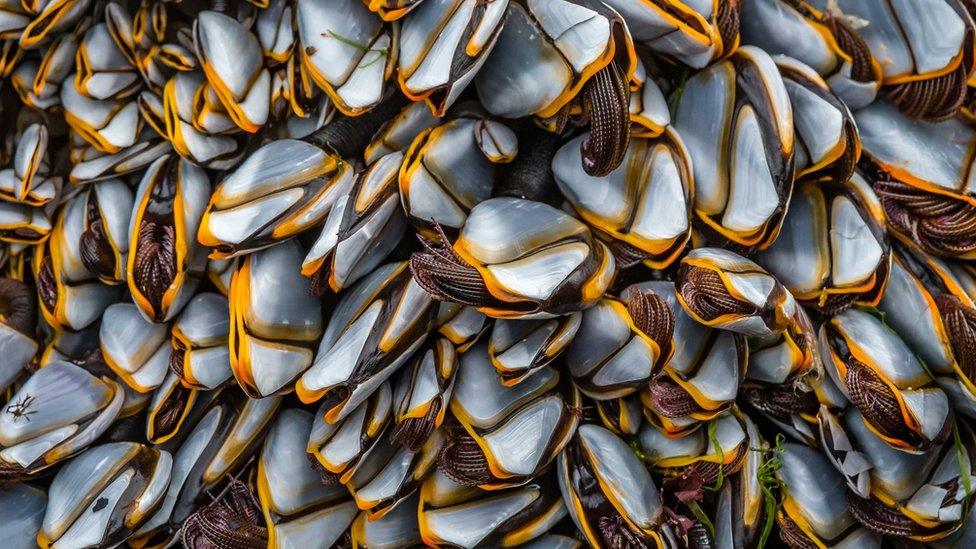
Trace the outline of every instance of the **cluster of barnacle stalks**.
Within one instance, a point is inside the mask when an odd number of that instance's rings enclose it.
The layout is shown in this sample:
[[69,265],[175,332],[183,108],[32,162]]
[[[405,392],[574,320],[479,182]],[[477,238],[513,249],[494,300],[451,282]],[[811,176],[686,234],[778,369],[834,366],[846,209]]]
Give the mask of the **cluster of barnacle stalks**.
[[960,0],[0,0],[0,543],[5,548],[261,549],[461,547],[656,549],[970,547],[976,545],[976,68],[976,1]]

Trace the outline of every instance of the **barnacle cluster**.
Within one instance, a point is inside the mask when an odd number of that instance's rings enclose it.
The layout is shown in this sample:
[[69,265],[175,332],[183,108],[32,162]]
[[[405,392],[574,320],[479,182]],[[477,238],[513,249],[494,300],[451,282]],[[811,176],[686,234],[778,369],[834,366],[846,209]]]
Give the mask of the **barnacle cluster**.
[[220,549],[486,547],[649,549],[976,547],[976,51],[975,0],[0,0],[0,539],[5,548],[155,548]]

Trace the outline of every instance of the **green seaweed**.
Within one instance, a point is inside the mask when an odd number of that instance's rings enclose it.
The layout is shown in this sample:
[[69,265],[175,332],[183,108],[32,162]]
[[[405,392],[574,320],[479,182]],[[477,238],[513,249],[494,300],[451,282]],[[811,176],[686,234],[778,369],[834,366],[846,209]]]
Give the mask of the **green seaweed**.
[[759,449],[752,449],[752,451],[767,453],[766,458],[759,467],[757,473],[757,479],[764,497],[764,520],[763,527],[757,547],[761,549],[766,545],[772,532],[776,514],[782,504],[780,495],[784,486],[782,481],[776,475],[782,465],[781,455],[785,438],[783,434],[777,434],[772,448],[767,450]]

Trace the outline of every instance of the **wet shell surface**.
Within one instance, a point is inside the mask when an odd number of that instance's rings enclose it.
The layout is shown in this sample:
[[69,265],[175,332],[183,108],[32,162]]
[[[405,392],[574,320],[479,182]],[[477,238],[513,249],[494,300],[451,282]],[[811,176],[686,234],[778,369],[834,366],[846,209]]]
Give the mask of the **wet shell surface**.
[[961,548],[976,545],[976,0],[0,0],[0,536],[10,549],[312,549],[490,548],[573,549]]

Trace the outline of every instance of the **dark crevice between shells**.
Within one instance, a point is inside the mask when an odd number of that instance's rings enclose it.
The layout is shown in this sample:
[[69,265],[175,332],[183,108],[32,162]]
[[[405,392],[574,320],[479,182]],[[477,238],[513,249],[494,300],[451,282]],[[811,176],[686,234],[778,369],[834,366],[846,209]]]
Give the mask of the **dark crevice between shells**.
[[351,530],[347,529],[334,544],[334,549],[353,549],[356,547],[353,543]]
[[976,208],[962,200],[921,190],[900,182],[892,180],[884,172],[875,175],[872,186],[880,199],[889,222],[902,232],[910,236],[927,250],[938,255],[949,256],[957,256],[976,251]]
[[111,245],[106,236],[102,219],[98,207],[95,193],[90,192],[86,205],[86,227],[80,238],[80,249],[82,262],[88,270],[97,276],[106,279],[114,278],[117,266],[114,252]]
[[38,269],[37,282],[37,291],[39,299],[47,310],[51,312],[55,310],[57,302],[57,284],[53,269],[53,263],[50,256],[44,256]]
[[[574,417],[580,422],[586,422],[593,417],[592,410],[593,412],[593,406],[580,405],[578,406],[566,403],[565,405],[566,411]],[[601,401],[606,404],[612,401]]]
[[662,417],[671,418],[685,417],[702,410],[688,392],[670,378],[664,375],[660,375],[651,381],[648,388],[650,392],[653,411]]
[[476,486],[486,484],[495,480],[490,471],[487,459],[477,442],[461,428],[454,428],[449,441],[442,449],[438,456],[437,461],[438,468],[448,477],[456,483],[466,486]]
[[174,339],[174,348],[170,355],[168,363],[170,371],[178,378],[181,380],[185,380],[184,368],[185,356],[185,345],[180,341]]
[[175,168],[176,164],[172,164],[151,188],[146,207],[140,220],[135,244],[132,274],[132,282],[150,304],[157,315],[161,313],[164,295],[176,278],[177,272],[177,248],[174,210],[177,187],[176,179],[180,176]]
[[323,262],[322,266],[313,273],[310,278],[309,294],[313,297],[323,297],[331,288],[329,282],[329,278],[331,271],[331,261],[328,260]]
[[36,474],[28,474],[25,470],[15,466],[11,467],[0,462],[0,489],[2,489],[3,484],[21,482],[37,476]]
[[318,470],[321,483],[325,486],[336,486],[342,484],[338,474],[328,471],[320,466]]
[[493,197],[517,197],[545,203],[557,207],[563,198],[556,185],[551,163],[559,146],[559,139],[557,135],[541,128],[532,123],[525,123],[518,133],[519,153],[511,163],[500,165],[493,192]]
[[679,290],[686,304],[702,319],[709,321],[724,315],[733,314],[744,316],[758,314],[758,308],[751,304],[743,302],[730,295],[721,277],[714,271],[701,267],[687,265],[682,267],[683,274]]
[[154,438],[158,439],[175,432],[179,426],[180,420],[183,415],[190,397],[192,390],[184,388],[181,384],[177,383],[173,388],[172,392],[164,398],[160,405],[159,409],[152,417]]
[[318,472],[322,484],[326,486],[336,486],[341,484],[340,475],[327,470],[322,465],[313,454],[307,452],[306,457],[311,467]]
[[909,117],[934,122],[946,120],[956,115],[963,104],[968,92],[967,81],[967,75],[964,67],[961,65],[954,70],[946,74],[933,78],[908,82],[884,87],[884,96],[898,107],[901,112]]
[[326,410],[333,410],[347,402],[352,394],[352,390],[349,385],[355,383],[362,383],[364,378],[355,376],[348,381],[340,385],[334,386],[325,393],[320,403],[321,409]]
[[741,397],[752,406],[763,413],[775,419],[789,423],[791,416],[801,414],[814,415],[818,412],[819,403],[815,393],[811,391],[800,392],[792,384],[771,385],[762,387],[746,387],[741,390]]
[[816,309],[823,314],[827,316],[833,316],[841,313],[854,305],[859,295],[846,293],[844,294],[831,294],[821,303],[816,303]]
[[423,417],[417,418],[408,418],[396,425],[390,437],[394,442],[404,446],[414,452],[419,451],[427,441],[436,426],[436,419],[441,407],[441,403],[440,398],[436,398],[431,403],[427,412]]
[[952,348],[954,357],[964,375],[971,381],[976,381],[976,310],[964,305],[959,298],[950,294],[941,294],[936,299],[936,303],[948,335],[949,342]]
[[670,355],[675,324],[674,315],[666,300],[652,291],[632,291],[630,295],[627,306],[635,326],[657,344],[660,350],[660,358],[664,358]]
[[8,326],[29,337],[33,338],[37,322],[37,314],[35,298],[31,288],[22,282],[9,278],[1,278],[0,283],[0,320]]
[[[975,111],[976,113],[976,88],[967,85],[966,95],[963,107],[969,111],[968,115],[971,119]],[[960,0],[960,3],[970,17],[976,20],[976,0]]]
[[[683,11],[676,8],[675,3],[670,0],[649,0],[659,10],[665,13],[670,17],[681,22],[684,25],[696,32],[705,35],[709,34],[710,29],[701,24],[701,20]],[[720,4],[727,0],[720,0]]]
[[102,436],[98,443],[123,442],[128,442],[138,440],[142,440],[146,438],[147,420],[147,414],[144,410],[116,420],[112,425]]
[[976,0],[960,0],[960,3],[970,17],[976,19]]
[[584,115],[590,122],[590,133],[580,145],[584,171],[593,177],[601,177],[610,173],[620,165],[626,153],[629,141],[629,93],[625,74],[614,60],[597,72],[584,87],[582,104]]
[[[528,376],[529,373],[547,364],[547,362],[539,364],[540,357],[536,357],[536,361],[531,364],[526,368],[510,371],[500,372],[497,374],[502,384],[506,386],[510,386],[518,384],[523,379]],[[541,357],[541,360],[544,360],[548,357]]]
[[[616,398],[609,400],[593,401],[599,416],[604,422],[605,426],[619,435],[626,433],[621,424],[623,420],[624,410],[623,398]],[[582,406],[567,405],[567,411],[575,417],[581,422],[586,421],[585,415],[585,411]]]
[[950,506],[962,503],[970,496],[964,495],[960,498],[955,496],[959,491],[960,485],[959,487],[960,478],[958,477],[935,486],[937,486],[945,490],[945,494],[941,502],[941,506],[944,507]]
[[796,523],[785,514],[781,512],[777,516],[777,522],[780,527],[780,539],[788,546],[794,549],[818,549],[818,545],[811,540],[799,527]]
[[846,380],[851,401],[867,421],[884,436],[906,442],[917,449],[925,444],[919,435],[911,431],[905,424],[900,404],[896,396],[889,387],[870,367],[853,357],[848,357]]
[[976,88],[972,87],[968,87],[967,90],[966,97],[961,108],[967,110],[966,115],[971,121],[976,115]]
[[8,234],[14,237],[32,242],[38,241],[42,239],[42,235],[32,228],[24,227],[10,230]]
[[902,537],[923,535],[927,533],[927,529],[896,510],[889,507],[876,500],[862,498],[848,492],[849,508],[858,522],[873,531],[886,536]]
[[607,547],[626,549],[650,549],[650,545],[638,537],[631,531],[622,517],[618,514],[601,516],[597,520],[597,526],[600,536]]
[[100,348],[96,348],[85,353],[81,360],[72,361],[77,364],[93,375],[98,376],[106,376],[113,377],[114,373],[106,362]]
[[439,236],[437,242],[418,236],[426,251],[413,253],[410,259],[410,268],[417,283],[435,299],[454,302],[469,306],[480,307],[510,307],[514,304],[503,302],[494,297],[488,289],[483,278],[478,270],[463,260],[452,248],[448,239],[439,225],[434,223]]
[[232,479],[227,492],[220,500],[200,508],[186,519],[182,528],[181,537],[184,546],[188,549],[264,549],[268,542],[268,532],[254,497],[242,482]]
[[398,92],[394,92],[375,107],[359,116],[351,117],[339,114],[330,122],[307,138],[308,142],[319,147],[336,153],[342,158],[359,157],[382,125],[389,120],[395,117],[407,103],[407,99]]

